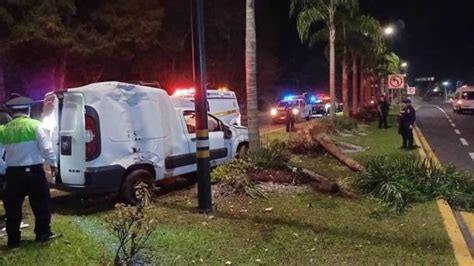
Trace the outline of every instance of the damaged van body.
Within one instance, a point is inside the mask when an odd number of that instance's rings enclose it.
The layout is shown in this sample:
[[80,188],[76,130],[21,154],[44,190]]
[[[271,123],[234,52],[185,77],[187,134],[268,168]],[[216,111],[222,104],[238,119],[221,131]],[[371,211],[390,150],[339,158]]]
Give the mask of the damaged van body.
[[[196,171],[196,133],[193,103],[185,99],[171,97],[163,90],[155,88],[116,82],[104,82],[47,94],[45,98],[43,113],[45,126],[50,130],[59,161],[59,172],[56,178],[48,177],[52,186],[64,191],[94,193],[119,192],[126,201],[133,203],[135,185],[140,182],[152,185],[163,178],[185,175]],[[209,140],[211,165],[215,166],[230,160],[247,149],[248,143],[247,128],[228,125],[209,114]]]

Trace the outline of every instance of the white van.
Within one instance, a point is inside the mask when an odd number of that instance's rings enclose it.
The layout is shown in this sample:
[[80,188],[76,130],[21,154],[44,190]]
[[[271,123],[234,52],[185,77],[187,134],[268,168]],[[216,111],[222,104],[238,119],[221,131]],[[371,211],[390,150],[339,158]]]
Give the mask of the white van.
[[[222,89],[223,90],[207,90],[208,110],[211,114],[217,117],[224,122],[230,125],[241,125],[241,114],[237,99],[235,92]],[[192,88],[188,89],[179,89],[174,92],[173,96],[180,97],[187,99],[194,102],[195,92],[196,91]]]
[[[46,94],[43,112],[45,125],[50,128],[53,139],[57,141],[56,149],[59,160],[59,175],[54,179],[49,176],[49,183],[60,190],[90,193],[120,192],[124,200],[131,203],[135,201],[134,185],[141,181],[152,185],[163,178],[179,176],[196,171],[196,136],[194,104],[188,100],[169,96],[164,90],[137,85],[115,82],[105,82]],[[215,166],[230,160],[247,149],[248,143],[247,129],[239,126],[229,126],[214,116],[209,115],[209,140],[211,165]]]
[[453,106],[453,112],[458,113],[462,113],[465,111],[474,111],[474,87],[472,86],[464,86],[459,88],[456,92],[452,102]]

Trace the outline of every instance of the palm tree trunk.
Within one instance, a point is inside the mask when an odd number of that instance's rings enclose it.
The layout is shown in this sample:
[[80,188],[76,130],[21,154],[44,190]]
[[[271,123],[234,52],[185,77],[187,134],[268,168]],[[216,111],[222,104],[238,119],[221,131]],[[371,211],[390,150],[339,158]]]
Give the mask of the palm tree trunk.
[[342,66],[342,93],[343,107],[344,105],[343,111],[343,115],[346,117],[350,116],[349,115],[349,101],[348,82],[348,78],[347,67],[348,69],[347,62],[347,57],[344,53],[341,64]]
[[330,106],[331,104],[330,111],[330,116],[331,120],[335,120],[336,116],[336,109],[335,100],[336,96],[335,83],[335,42],[336,32],[334,20],[334,13],[333,11],[330,15],[329,29],[330,59],[329,83],[330,91]]
[[[352,67],[352,113],[355,114],[358,112],[358,100],[359,96],[358,79],[357,60],[357,58],[353,53],[352,58],[353,62]],[[363,64],[363,60],[361,60],[361,65]]]
[[251,152],[258,151],[260,148],[260,139],[258,115],[257,88],[257,83],[256,40],[255,15],[255,5],[254,0],[246,0],[246,72],[246,81],[247,103],[247,121],[249,136],[249,147]]
[[6,96],[6,91],[4,79],[4,66],[2,62],[0,60],[0,103],[1,103],[5,102]]

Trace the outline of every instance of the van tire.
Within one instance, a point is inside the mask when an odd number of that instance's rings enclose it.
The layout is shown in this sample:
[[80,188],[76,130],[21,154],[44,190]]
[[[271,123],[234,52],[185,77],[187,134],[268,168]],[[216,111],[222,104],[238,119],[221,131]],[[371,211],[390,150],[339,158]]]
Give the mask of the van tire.
[[127,204],[133,205],[137,205],[138,203],[135,193],[135,186],[142,182],[148,185],[148,189],[150,193],[153,191],[154,183],[153,181],[154,179],[153,175],[149,171],[142,169],[137,169],[128,173],[128,174],[125,178],[120,191],[120,195],[122,200]]
[[241,143],[238,147],[237,149],[236,158],[240,158],[240,159],[244,158],[248,156],[248,144],[244,143]]

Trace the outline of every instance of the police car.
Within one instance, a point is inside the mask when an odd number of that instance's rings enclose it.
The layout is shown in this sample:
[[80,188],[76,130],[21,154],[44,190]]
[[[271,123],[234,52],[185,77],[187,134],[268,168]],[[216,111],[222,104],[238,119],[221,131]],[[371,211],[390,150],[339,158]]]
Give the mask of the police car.
[[[59,174],[56,178],[49,176],[48,180],[52,186],[62,190],[83,193],[98,193],[119,192],[127,203],[135,203],[135,184],[142,182],[152,185],[157,181],[169,177],[173,177],[195,172],[197,168],[196,161],[196,141],[197,135],[194,103],[182,98],[169,96],[164,90],[137,85],[115,82],[104,82],[47,94],[45,98],[43,112],[45,116],[43,122],[50,130],[59,160]],[[246,151],[248,146],[248,133],[246,128],[227,124],[215,116],[209,114],[209,141],[211,165],[215,166],[231,160]]]
[[[312,110],[312,117],[317,117],[326,116],[330,113],[331,105],[330,100],[332,99],[328,96],[319,95],[315,95],[310,97],[310,101]],[[335,102],[336,106],[336,112],[338,112],[342,111],[342,102],[341,104],[337,98]]]
[[[239,106],[235,92],[230,91],[226,88],[222,88],[215,90],[207,90],[208,111],[213,115],[217,117],[225,123],[232,125],[241,125],[241,114]],[[195,96],[195,88],[189,88],[187,89],[177,89],[173,94],[173,96],[183,98],[194,102]]]
[[271,109],[271,113],[272,121],[276,123],[284,122],[286,118],[286,110],[289,108],[294,116],[295,116],[297,121],[305,120],[309,120],[311,118],[312,114],[311,106],[307,99],[305,94],[300,95],[291,95],[284,97],[284,99],[280,101],[277,106]]

